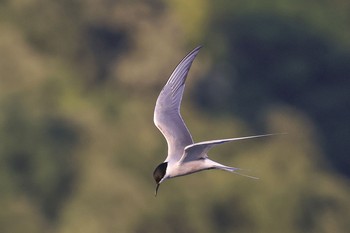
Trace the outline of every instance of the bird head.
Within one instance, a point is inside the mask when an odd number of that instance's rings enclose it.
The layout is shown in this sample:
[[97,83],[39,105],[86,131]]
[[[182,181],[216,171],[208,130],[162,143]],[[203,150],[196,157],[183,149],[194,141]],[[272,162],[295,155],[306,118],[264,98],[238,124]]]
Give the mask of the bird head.
[[155,196],[157,195],[158,189],[160,185],[161,182],[163,181],[166,174],[166,172],[168,164],[167,162],[162,162],[164,163],[159,164],[155,169],[153,173],[153,177],[157,185],[156,188],[155,192]]

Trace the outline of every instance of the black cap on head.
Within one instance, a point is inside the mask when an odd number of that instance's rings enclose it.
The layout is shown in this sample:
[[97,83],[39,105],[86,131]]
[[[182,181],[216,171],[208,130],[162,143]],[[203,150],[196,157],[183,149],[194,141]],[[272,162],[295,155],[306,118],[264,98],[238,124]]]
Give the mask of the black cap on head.
[[163,178],[165,176],[168,163],[166,162],[159,164],[156,168],[153,173],[153,177],[157,184],[155,192],[155,197],[157,194],[157,192],[160,184],[159,183]]
[[165,175],[167,167],[167,162],[166,162],[159,164],[156,168],[153,173],[154,181],[155,179],[156,183],[159,183],[161,180]]

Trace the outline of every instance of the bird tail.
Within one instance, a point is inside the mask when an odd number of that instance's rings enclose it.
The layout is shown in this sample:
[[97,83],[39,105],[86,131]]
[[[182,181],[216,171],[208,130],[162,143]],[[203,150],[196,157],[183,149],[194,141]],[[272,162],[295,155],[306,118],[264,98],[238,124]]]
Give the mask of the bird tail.
[[233,167],[223,166],[219,166],[215,168],[223,170],[233,173],[234,173],[238,175],[254,179],[260,179],[257,177],[251,176],[243,173],[237,172],[240,171],[244,171],[244,169]]

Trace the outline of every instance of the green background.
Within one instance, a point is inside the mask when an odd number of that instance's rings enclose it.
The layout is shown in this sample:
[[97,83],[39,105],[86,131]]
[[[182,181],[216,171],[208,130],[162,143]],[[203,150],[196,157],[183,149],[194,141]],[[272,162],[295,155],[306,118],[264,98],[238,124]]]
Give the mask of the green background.
[[[40,0],[1,0],[0,5],[0,233],[34,232],[56,233],[131,232],[198,232],[325,233],[346,232],[350,227],[350,159],[349,128],[350,106],[350,2],[345,0],[324,1],[258,0],[192,0],[149,0],[145,1],[75,0],[50,1]],[[213,159],[225,164],[246,169],[248,174],[260,177],[258,181],[220,171],[204,172],[163,182],[156,199],[154,193],[153,169],[164,160],[167,150],[165,140],[153,124],[153,109],[158,94],[177,63],[190,51],[200,43],[203,47],[193,65],[188,78],[182,106],[182,114],[196,141],[287,131],[288,135],[231,143],[212,149],[209,154]]]

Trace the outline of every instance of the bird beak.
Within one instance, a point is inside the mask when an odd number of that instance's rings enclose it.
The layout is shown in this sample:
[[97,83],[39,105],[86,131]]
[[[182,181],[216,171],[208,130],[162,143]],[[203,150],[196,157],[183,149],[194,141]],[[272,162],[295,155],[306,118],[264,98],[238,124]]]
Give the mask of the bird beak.
[[158,189],[160,185],[159,182],[156,187],[155,194],[155,198],[157,195]]

